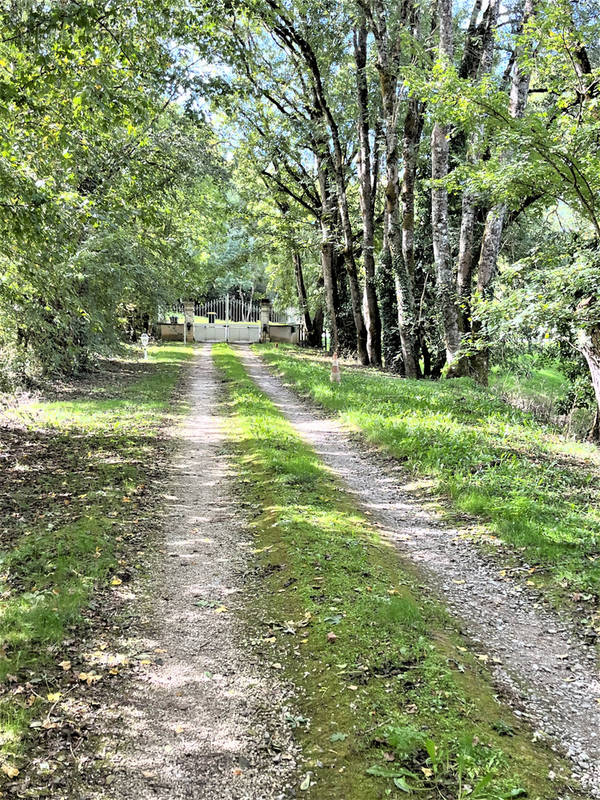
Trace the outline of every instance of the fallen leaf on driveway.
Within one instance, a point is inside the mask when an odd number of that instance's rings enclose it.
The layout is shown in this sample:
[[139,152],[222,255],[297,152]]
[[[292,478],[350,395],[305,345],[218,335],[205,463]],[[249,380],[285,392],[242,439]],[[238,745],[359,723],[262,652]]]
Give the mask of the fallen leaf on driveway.
[[300,789],[304,791],[307,791],[310,787],[311,781],[310,779],[311,773],[307,773],[300,785]]
[[19,773],[19,769],[9,764],[6,763],[1,766],[1,770],[10,778],[16,777]]

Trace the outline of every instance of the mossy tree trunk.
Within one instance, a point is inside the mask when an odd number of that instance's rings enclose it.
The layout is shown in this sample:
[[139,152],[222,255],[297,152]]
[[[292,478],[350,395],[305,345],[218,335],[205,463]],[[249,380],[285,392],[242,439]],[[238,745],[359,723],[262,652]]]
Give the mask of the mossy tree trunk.
[[368,334],[369,358],[371,365],[380,366],[382,362],[381,341],[381,320],[375,282],[374,230],[376,181],[373,176],[370,137],[367,71],[367,30],[365,14],[361,13],[359,19],[359,25],[354,32],[354,51],[356,70],[358,113],[357,123],[359,144],[358,159],[358,171],[361,213],[363,226],[363,258],[365,273],[365,299]]

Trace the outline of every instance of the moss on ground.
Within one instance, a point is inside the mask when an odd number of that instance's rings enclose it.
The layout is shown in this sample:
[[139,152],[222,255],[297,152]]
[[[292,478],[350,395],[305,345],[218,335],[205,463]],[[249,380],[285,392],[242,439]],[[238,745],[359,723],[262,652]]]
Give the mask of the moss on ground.
[[[585,796],[568,784],[568,768],[497,700],[485,663],[463,641],[445,612],[419,583],[418,578],[354,506],[351,498],[270,401],[253,383],[229,346],[219,344],[213,348],[216,363],[225,380],[230,449],[239,470],[240,490],[254,529],[260,601],[247,610],[257,634],[257,652],[297,686],[297,716],[290,719],[303,746],[306,762],[301,780],[308,796],[324,800],[370,800],[411,795],[426,798],[497,800],[514,797],[550,800]],[[553,782],[547,777],[551,770],[558,776]]]

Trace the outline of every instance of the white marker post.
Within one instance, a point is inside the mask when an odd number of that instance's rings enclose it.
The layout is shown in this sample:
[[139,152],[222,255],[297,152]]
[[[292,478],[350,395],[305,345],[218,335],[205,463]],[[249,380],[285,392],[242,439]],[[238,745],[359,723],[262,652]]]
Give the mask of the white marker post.
[[341,373],[339,364],[337,351],[333,353],[330,380],[331,383],[341,383]]
[[141,343],[144,350],[144,360],[148,360],[148,350],[147,350],[149,342],[149,337],[147,333],[143,333],[140,338]]

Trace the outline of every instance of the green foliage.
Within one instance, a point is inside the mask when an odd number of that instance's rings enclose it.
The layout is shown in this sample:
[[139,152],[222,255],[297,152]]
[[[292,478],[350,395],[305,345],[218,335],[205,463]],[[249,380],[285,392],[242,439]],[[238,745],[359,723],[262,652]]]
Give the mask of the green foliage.
[[0,49],[0,141],[0,188],[2,253],[0,257],[0,350],[3,364],[0,379],[11,384],[43,374],[82,371],[94,355],[114,349],[126,309],[155,316],[157,306],[203,290],[207,282],[205,252],[220,233],[226,203],[221,186],[224,175],[211,131],[199,115],[185,110],[175,101],[190,72],[170,41],[178,12],[162,2],[112,6],[97,2],[51,4],[36,2],[4,6],[0,18],[4,34]]
[[595,301],[595,289],[600,283],[600,254],[590,242],[582,241],[576,236],[562,234],[545,238],[529,255],[504,268],[501,275],[503,291],[498,298],[486,303],[484,313],[491,320],[496,314],[511,318],[512,325],[529,332],[540,331],[554,341],[562,339],[576,343],[578,330],[592,330],[600,324],[600,308]]

